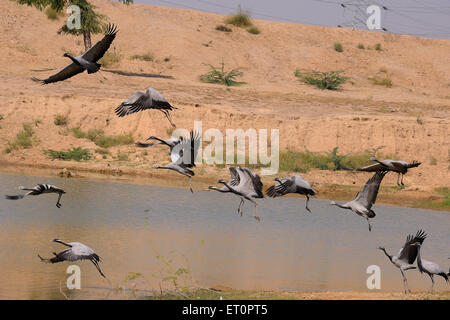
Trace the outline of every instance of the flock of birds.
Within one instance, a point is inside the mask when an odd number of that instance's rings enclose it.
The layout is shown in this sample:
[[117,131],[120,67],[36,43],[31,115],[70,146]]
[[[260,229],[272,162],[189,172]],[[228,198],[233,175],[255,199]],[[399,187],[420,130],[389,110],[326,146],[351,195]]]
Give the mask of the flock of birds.
[[[397,184],[403,186],[403,177],[410,168],[418,167],[421,163],[414,161],[410,163],[403,161],[386,159],[381,161],[371,157],[374,164],[353,170],[376,173],[365,183],[362,189],[353,200],[342,204],[332,201],[331,205],[350,210],[367,220],[369,231],[371,231],[370,219],[375,217],[375,213],[371,208],[375,204],[381,182],[388,171],[398,173]],[[191,131],[189,137],[172,137],[165,139],[152,136],[147,139],[154,142],[136,143],[138,147],[146,148],[158,145],[169,146],[171,162],[164,166],[154,165],[154,169],[166,169],[174,171],[187,177],[189,181],[190,191],[193,192],[190,181],[194,174],[195,161],[201,138],[199,133]],[[237,213],[242,216],[245,199],[251,202],[255,209],[254,218],[259,221],[256,199],[264,199],[263,184],[259,176],[250,169],[232,166],[228,168],[230,175],[230,181],[218,180],[222,187],[209,186],[208,190],[224,193],[231,193],[240,198]],[[44,80],[32,78],[32,80],[47,84],[65,80],[85,71],[89,73],[95,73],[99,71],[102,65],[98,62],[108,50],[118,31],[114,25],[109,25],[103,38],[82,55],[74,57],[67,53],[63,54],[73,62],[55,74]],[[444,277],[447,282],[450,275],[435,263],[421,259],[420,249],[426,235],[421,229],[415,236],[408,235],[405,245],[396,256],[389,255],[384,248],[380,248],[394,265],[399,268],[404,280],[405,292],[409,291],[404,271],[415,268],[413,264],[417,257],[417,265],[420,272],[428,274],[432,281],[432,291],[434,284],[434,274]],[[170,111],[175,109],[156,89],[149,88],[145,91],[137,91],[130,97],[120,104],[115,110],[118,117],[122,117],[148,109],[156,109],[163,113],[171,125],[175,127],[170,116]],[[311,196],[316,195],[309,182],[297,174],[291,177],[275,178],[276,183],[268,188],[265,194],[269,197],[278,197],[290,194],[300,194],[306,197],[306,211],[311,212],[308,204]],[[101,276],[106,277],[99,267],[100,258],[93,249],[79,242],[64,242],[58,239],[52,240],[69,248],[59,253],[53,253],[54,257],[48,259],[38,256],[42,262],[56,263],[64,261],[90,260],[98,270]],[[27,196],[33,196],[50,193],[58,193],[57,208],[61,207],[60,200],[65,191],[56,186],[48,184],[39,184],[33,188],[18,187],[28,193],[21,195],[7,195],[6,199],[15,200],[22,199]]]

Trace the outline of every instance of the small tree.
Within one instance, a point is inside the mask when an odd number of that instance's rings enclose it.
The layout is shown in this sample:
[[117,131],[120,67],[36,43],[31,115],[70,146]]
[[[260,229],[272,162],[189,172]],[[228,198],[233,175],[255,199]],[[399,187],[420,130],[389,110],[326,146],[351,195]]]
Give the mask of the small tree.
[[[35,7],[41,11],[46,7],[50,7],[58,12],[62,12],[64,8],[66,8],[71,5],[75,5],[80,8],[81,28],[79,29],[69,29],[66,23],[59,29],[58,33],[79,35],[83,35],[85,50],[87,50],[92,47],[91,38],[91,33],[97,34],[103,32],[103,26],[106,16],[98,13],[94,10],[97,8],[86,0],[15,0],[20,4],[24,4]],[[128,3],[132,3],[132,0],[123,0]]]

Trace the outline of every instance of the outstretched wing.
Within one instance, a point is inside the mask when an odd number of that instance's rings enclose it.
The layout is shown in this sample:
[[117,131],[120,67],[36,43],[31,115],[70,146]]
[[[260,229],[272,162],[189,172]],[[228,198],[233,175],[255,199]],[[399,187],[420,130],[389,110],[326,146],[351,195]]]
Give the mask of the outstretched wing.
[[238,186],[240,182],[240,178],[238,173],[237,171],[237,167],[229,167],[230,176],[230,180],[229,185],[233,187]]
[[150,98],[145,92],[141,91],[136,91],[133,95],[119,105],[115,110],[115,112],[118,117],[122,117],[139,111],[147,109],[151,107],[151,103]]
[[190,168],[195,166],[195,161],[198,151],[200,144],[200,134],[196,131],[197,132],[190,131],[190,138],[181,137],[181,142],[174,147],[171,151],[171,159],[173,163],[186,167]]
[[267,196],[273,197],[282,196],[288,193],[289,193],[289,188],[294,184],[294,180],[292,179],[286,178],[282,180],[281,179],[281,183],[271,186],[266,192]]
[[254,191],[258,195],[255,197],[264,198],[263,192],[262,191],[263,187],[263,183],[261,181],[260,177],[254,172],[248,168],[244,168],[243,170],[248,174],[251,179]]
[[408,235],[405,243],[398,256],[399,256],[400,261],[401,260],[407,261],[409,264],[413,264],[417,256],[418,251],[418,247],[417,246],[413,246],[413,244],[418,243],[422,244],[424,240],[425,240],[427,236],[423,230],[419,230],[414,237],[412,235]]
[[387,172],[388,171],[377,171],[366,183],[363,188],[358,194],[354,200],[364,205],[367,209],[370,209],[374,203],[375,203],[381,182]]
[[46,79],[40,79],[33,77],[31,79],[36,82],[41,82],[39,83],[46,84],[65,80],[74,76],[75,75],[80,73],[84,71],[85,69],[78,65],[74,63],[69,64],[69,65],[62,69],[57,73],[53,75]]
[[118,31],[116,26],[113,24],[109,24],[106,31],[105,35],[102,40],[98,42],[92,47],[82,55],[82,58],[91,62],[97,62],[106,52],[115,38]]
[[364,167],[355,169],[355,170],[360,171],[370,172],[374,172],[386,169],[386,167],[379,163],[373,163],[375,164],[368,165]]

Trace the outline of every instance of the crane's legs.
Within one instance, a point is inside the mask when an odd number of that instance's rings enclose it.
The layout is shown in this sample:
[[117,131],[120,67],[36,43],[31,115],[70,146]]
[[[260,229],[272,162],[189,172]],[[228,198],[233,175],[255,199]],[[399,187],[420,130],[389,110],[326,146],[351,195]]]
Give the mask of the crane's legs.
[[62,195],[62,193],[59,193],[58,199],[56,205],[56,207],[60,208],[61,206],[60,202]]
[[309,197],[310,196],[306,195],[307,200],[306,201],[306,210],[311,213],[311,211],[308,206],[309,198]]
[[175,123],[174,125],[173,122],[171,120],[171,119],[170,115],[168,111],[163,109],[157,109],[160,111],[164,114],[172,126],[172,127],[176,127]]
[[366,219],[368,223],[368,227],[370,233],[371,230],[371,226],[370,222],[368,218],[366,218]]
[[407,292],[411,293],[411,289],[410,291],[408,284],[407,279],[402,269],[400,269],[403,279],[404,285],[405,294],[409,293]]
[[237,212],[239,216],[240,214],[241,218],[243,214],[242,215],[242,210],[241,208],[244,202],[243,198],[240,198],[240,201]]
[[191,193],[195,193],[194,192],[192,188],[191,181],[191,177],[190,176],[186,176],[188,177],[188,181]]
[[431,281],[432,281],[431,292],[432,294],[434,291],[434,276],[432,275],[430,275]]
[[258,221],[259,223],[261,220],[261,218],[257,215],[257,211],[258,211],[256,203],[255,204],[254,206],[255,210],[254,219]]
[[[104,80],[109,80],[103,75],[104,74],[100,72],[100,68],[98,71],[98,74],[102,76]],[[103,83],[101,80],[99,81],[102,83]]]
[[403,180],[404,174],[401,174],[401,185],[404,186]]

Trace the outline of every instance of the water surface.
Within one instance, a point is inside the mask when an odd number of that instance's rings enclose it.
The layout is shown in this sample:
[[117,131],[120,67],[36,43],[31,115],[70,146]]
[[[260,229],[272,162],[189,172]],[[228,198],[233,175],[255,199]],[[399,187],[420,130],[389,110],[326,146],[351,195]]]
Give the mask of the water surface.
[[[26,198],[19,201],[0,199],[0,299],[61,299],[60,282],[64,292],[72,298],[85,298],[92,299],[129,297],[129,293],[111,292],[103,288],[122,286],[130,287],[133,281],[124,281],[130,272],[139,272],[144,276],[135,280],[137,289],[159,290],[159,283],[172,271],[188,268],[189,274],[179,276],[179,285],[200,286],[222,285],[240,289],[264,289],[298,291],[366,291],[367,267],[374,264],[381,267],[382,291],[401,291],[403,287],[401,274],[376,247],[383,246],[394,255],[405,242],[406,235],[422,228],[430,235],[423,246],[423,257],[448,269],[450,212],[444,212],[377,205],[373,208],[378,215],[371,220],[373,228],[369,234],[366,221],[350,212],[329,206],[329,200],[311,200],[312,215],[304,210],[305,200],[299,197],[291,197],[258,200],[261,223],[252,218],[254,208],[246,203],[243,218],[235,214],[239,200],[234,195],[203,191],[192,194],[188,190],[168,187],[138,185],[81,179],[68,179],[1,174],[0,195],[20,193],[19,185],[31,187],[38,183],[52,183],[66,190],[60,210],[55,206],[57,194]],[[67,242],[78,241],[90,246],[103,258],[102,269],[111,282],[105,281],[89,261],[78,262],[82,272],[82,289],[69,291],[65,287],[67,262],[52,265],[41,263],[36,254],[47,257],[65,248],[52,241],[55,237]],[[427,290],[430,285],[429,278],[413,270],[406,272],[412,291]],[[444,280],[439,277],[434,288],[438,291],[448,290]],[[170,281],[163,281],[162,288],[170,288]]]

